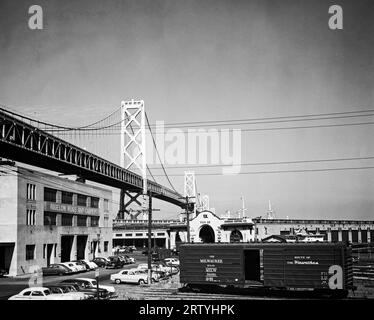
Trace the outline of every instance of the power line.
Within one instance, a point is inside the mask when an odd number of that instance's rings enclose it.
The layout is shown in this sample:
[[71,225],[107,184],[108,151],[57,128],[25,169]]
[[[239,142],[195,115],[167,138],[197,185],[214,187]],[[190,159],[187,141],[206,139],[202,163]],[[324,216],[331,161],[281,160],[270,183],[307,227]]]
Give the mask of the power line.
[[[311,169],[289,170],[266,171],[241,172],[230,175],[230,174],[224,175],[226,174],[218,173],[196,173],[197,176],[219,176],[223,177],[226,176],[239,175],[260,174],[282,173],[295,173],[316,172],[334,171],[349,170],[359,170],[370,169],[374,169],[374,166],[366,166],[364,167],[355,167],[335,168],[331,168]],[[181,174],[172,174],[169,176],[184,176]],[[159,175],[154,175],[157,176]]]
[[[339,119],[350,118],[363,117],[374,116],[374,112],[369,114],[348,115],[340,116],[334,116],[322,117],[322,115],[316,115],[315,118],[306,118],[313,116],[311,115],[307,116],[287,116],[266,118],[248,119],[239,120],[239,119],[230,120],[214,121],[183,123],[177,123],[173,124],[171,123],[165,124],[165,127],[172,127],[176,126],[184,128],[185,127],[189,128],[196,127],[222,126],[232,125],[255,124],[279,123],[284,122],[294,122],[307,121],[326,120]],[[284,119],[287,118],[294,118],[296,117],[301,117],[300,118],[296,119]],[[276,120],[270,120],[272,119],[278,119]],[[302,118],[306,119],[301,119]]]
[[152,138],[153,144],[155,148],[157,155],[160,161],[160,163],[163,169],[165,175],[170,185],[175,192],[178,193],[171,182],[163,164],[158,150],[157,147],[153,134],[151,129],[149,120],[146,111],[145,113],[146,121]]
[[[257,162],[253,163],[235,164],[219,164],[197,165],[188,165],[188,164],[180,166],[167,166],[166,168],[170,169],[193,168],[199,168],[222,167],[231,167],[244,166],[267,165],[290,164],[302,163],[325,162],[344,161],[365,160],[369,160],[374,159],[374,156],[370,156],[366,157],[359,157],[345,158],[325,159],[303,160],[286,161],[270,162]],[[157,167],[156,167],[152,167],[152,169],[162,169]]]
[[[118,108],[110,114],[104,118],[93,123],[80,127],[75,127],[77,128],[62,126],[53,124],[42,121],[36,120],[32,118],[28,117],[4,108],[8,107],[5,105],[0,105],[0,110],[18,117],[44,125],[62,129],[69,130],[81,130],[94,125],[103,121],[104,121],[113,115],[121,109],[119,108]],[[119,124],[117,123],[112,126]],[[94,129],[90,129],[88,130],[92,130]]]

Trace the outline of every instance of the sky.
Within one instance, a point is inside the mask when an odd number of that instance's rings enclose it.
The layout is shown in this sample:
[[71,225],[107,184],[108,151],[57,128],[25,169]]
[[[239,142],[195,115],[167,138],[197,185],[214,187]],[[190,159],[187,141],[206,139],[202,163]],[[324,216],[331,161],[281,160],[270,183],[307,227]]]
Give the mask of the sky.
[[[212,0],[199,1],[191,0],[75,1],[37,0],[43,10],[44,30],[29,30],[28,25],[28,8],[37,2],[22,0],[0,0],[0,102],[21,113],[49,122],[72,126],[84,125],[102,118],[118,107],[121,100],[140,99],[145,101],[147,113],[153,124],[157,119],[166,123],[257,118],[369,110],[374,109],[374,3],[370,1],[284,0],[248,0],[244,1]],[[221,215],[228,209],[233,213],[241,207],[240,197],[245,196],[246,216],[255,217],[266,214],[268,199],[272,202],[278,218],[353,219],[372,219],[374,210],[374,169],[203,176],[198,174],[221,172],[219,168],[195,169],[199,193],[209,194],[211,206]],[[241,131],[241,163],[361,157],[374,157],[373,125],[352,126],[285,130]],[[243,166],[241,172],[290,170],[374,166],[374,160],[357,160],[330,163],[253,166]],[[343,8],[343,30],[330,30],[328,7],[335,4]],[[154,218],[177,218],[180,208],[161,202],[154,204],[162,210]],[[177,190],[183,193],[183,168],[167,170]],[[373,117],[339,120],[333,123],[369,122]],[[118,139],[113,139],[113,148],[117,149]],[[318,123],[306,122],[297,125],[312,125]]]

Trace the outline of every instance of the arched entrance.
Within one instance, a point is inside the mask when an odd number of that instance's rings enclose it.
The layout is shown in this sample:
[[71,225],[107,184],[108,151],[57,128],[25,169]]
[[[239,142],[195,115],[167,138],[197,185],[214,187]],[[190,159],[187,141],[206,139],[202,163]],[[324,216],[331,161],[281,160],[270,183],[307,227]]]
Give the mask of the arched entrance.
[[236,229],[232,231],[230,235],[230,242],[241,242],[243,241],[243,237],[242,233],[238,230]]
[[200,229],[199,236],[200,238],[203,243],[214,243],[215,241],[215,237],[214,230],[209,225],[205,225]]

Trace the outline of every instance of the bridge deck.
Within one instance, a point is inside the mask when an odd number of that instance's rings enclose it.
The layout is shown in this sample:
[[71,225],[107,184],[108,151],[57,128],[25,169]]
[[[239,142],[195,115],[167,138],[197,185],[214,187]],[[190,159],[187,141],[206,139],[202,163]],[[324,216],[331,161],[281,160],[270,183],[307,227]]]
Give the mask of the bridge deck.
[[[89,152],[26,123],[19,119],[0,110],[0,157],[8,158],[17,161],[50,170],[67,174],[75,174],[92,181],[102,184],[121,189],[137,192],[142,191],[143,181],[141,176],[123,168],[94,154]],[[185,201],[181,199],[182,195],[153,181],[147,180],[147,185],[148,191],[152,192],[153,197],[169,202],[181,207],[185,207]]]

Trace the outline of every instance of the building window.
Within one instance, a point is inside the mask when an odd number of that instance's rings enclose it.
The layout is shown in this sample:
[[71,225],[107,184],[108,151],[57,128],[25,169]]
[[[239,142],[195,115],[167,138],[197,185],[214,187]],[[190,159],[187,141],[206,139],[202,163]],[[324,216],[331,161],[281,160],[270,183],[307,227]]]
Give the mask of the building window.
[[136,233],[135,236],[143,236],[143,234],[141,233]]
[[109,217],[104,217],[104,227],[109,227]]
[[164,236],[164,233],[162,231],[161,233],[157,233],[157,236]]
[[73,215],[67,214],[62,214],[62,226],[72,226],[73,224]]
[[43,244],[43,259],[45,259],[46,253],[46,249],[47,245],[45,244]]
[[27,209],[26,216],[26,225],[36,225],[36,210],[31,210]]
[[108,244],[109,242],[108,241],[104,241],[104,252],[108,252]]
[[35,245],[26,245],[26,260],[32,260],[34,259],[35,249]]
[[99,223],[99,217],[91,217],[91,227],[98,227]]
[[36,185],[27,183],[27,200],[36,200]]
[[99,198],[93,197],[91,197],[91,207],[94,208],[98,208],[99,206]]
[[122,237],[122,234],[115,234],[116,237]]
[[108,199],[104,199],[104,210],[105,212],[109,212],[109,200]]
[[47,226],[56,225],[56,213],[48,212],[44,212],[44,225]]
[[62,198],[61,202],[64,204],[71,204],[72,206],[73,202],[73,193],[64,191],[62,191]]
[[127,237],[132,237],[132,233],[128,233],[124,235]]
[[77,224],[78,226],[82,226],[86,227],[87,225],[87,216],[83,215],[78,215],[77,218]]
[[79,194],[77,196],[77,204],[78,206],[82,206],[86,207],[87,205],[87,196]]
[[44,201],[52,202],[56,202],[57,196],[57,190],[49,188],[44,188]]

